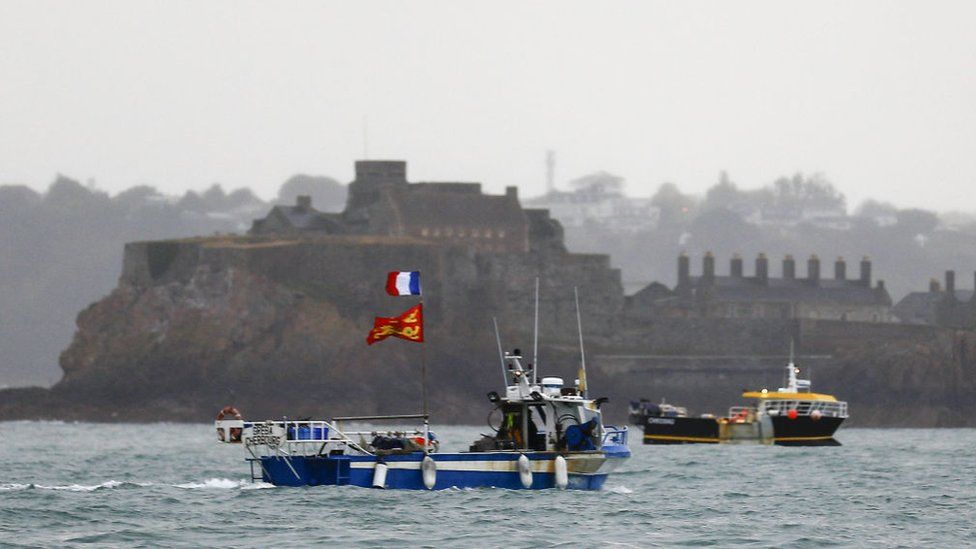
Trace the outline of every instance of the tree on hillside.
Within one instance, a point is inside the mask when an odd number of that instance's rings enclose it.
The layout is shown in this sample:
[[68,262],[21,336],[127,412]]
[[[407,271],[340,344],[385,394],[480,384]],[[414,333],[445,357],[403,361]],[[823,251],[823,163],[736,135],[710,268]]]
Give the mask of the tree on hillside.
[[691,235],[691,243],[697,248],[717,251],[736,250],[743,250],[755,245],[762,237],[758,227],[747,222],[738,214],[728,209],[720,208],[702,212],[691,224],[688,230]]
[[805,178],[802,173],[797,173],[790,178],[781,177],[774,182],[772,191],[774,203],[781,209],[788,209],[800,212],[813,210],[826,211],[846,211],[846,199],[822,174],[817,173]]
[[883,217],[895,217],[897,213],[897,207],[890,203],[871,199],[867,199],[856,208],[854,215],[860,217],[880,218]]
[[703,203],[702,210],[708,210],[724,208],[727,209],[741,199],[741,194],[737,186],[729,177],[726,171],[722,170],[719,177],[719,181],[707,191]]
[[291,177],[281,185],[275,203],[286,205],[294,205],[298,195],[306,195],[311,197],[313,207],[319,211],[328,212],[341,212],[345,206],[347,191],[346,186],[328,176],[314,176],[299,174]]
[[696,207],[696,199],[690,195],[683,194],[674,183],[667,182],[662,184],[651,199],[651,205],[659,208],[660,212],[661,227],[666,227],[685,224],[693,218]]
[[912,236],[928,234],[935,230],[939,223],[939,217],[933,212],[920,209],[906,209],[898,211],[896,215],[897,221],[896,227],[901,231]]

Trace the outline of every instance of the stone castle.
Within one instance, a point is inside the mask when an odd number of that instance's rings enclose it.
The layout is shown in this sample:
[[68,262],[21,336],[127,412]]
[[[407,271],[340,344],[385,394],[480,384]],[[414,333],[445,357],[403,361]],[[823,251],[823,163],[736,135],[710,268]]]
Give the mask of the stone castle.
[[355,180],[350,183],[346,208],[342,213],[334,214],[320,212],[314,209],[308,196],[300,196],[294,206],[275,206],[265,218],[254,221],[250,235],[285,235],[289,234],[320,235],[367,235],[415,238],[438,243],[464,245],[484,252],[527,252],[546,248],[564,250],[561,224],[550,217],[547,210],[521,208],[516,187],[507,187],[504,195],[489,195],[482,193],[481,183],[441,182],[407,182],[405,161],[357,161],[355,165]]

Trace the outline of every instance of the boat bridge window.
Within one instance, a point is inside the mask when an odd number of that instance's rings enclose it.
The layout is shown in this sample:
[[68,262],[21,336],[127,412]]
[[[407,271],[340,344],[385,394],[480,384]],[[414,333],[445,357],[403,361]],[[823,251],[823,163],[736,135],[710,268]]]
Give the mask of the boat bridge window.
[[[541,405],[530,405],[505,403],[502,407],[502,421],[496,437],[501,446],[518,449],[525,448],[533,450],[545,450],[545,425],[546,417]],[[522,415],[528,413],[527,418]]]

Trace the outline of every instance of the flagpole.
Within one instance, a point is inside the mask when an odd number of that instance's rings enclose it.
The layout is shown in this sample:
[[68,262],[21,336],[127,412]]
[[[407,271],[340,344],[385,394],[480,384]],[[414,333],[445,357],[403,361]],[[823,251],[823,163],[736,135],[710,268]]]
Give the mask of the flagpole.
[[[429,417],[428,400],[427,375],[426,329],[426,325],[422,327],[424,339],[421,343],[421,351],[422,355],[421,366],[422,388],[422,401],[424,424],[424,453],[429,455],[430,441]],[[423,296],[421,292],[420,301],[421,310],[423,310]]]

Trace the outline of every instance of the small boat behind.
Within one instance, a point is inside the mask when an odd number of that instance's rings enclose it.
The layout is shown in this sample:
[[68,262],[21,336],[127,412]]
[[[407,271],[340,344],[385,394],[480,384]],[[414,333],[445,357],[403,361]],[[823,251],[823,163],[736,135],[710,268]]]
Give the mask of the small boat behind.
[[791,358],[786,367],[786,385],[774,391],[763,390],[743,392],[742,397],[756,401],[752,405],[731,407],[725,417],[716,417],[710,414],[692,418],[684,408],[665,404],[653,404],[646,400],[631,402],[630,422],[642,426],[644,444],[724,443],[746,443],[800,446],[828,446],[841,445],[833,436],[844,420],[849,417],[847,402],[837,400],[833,395],[812,393],[810,380],[797,378],[800,371],[794,363],[791,349]]

